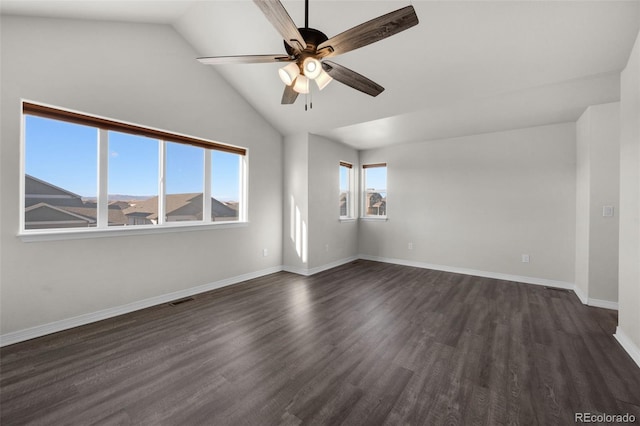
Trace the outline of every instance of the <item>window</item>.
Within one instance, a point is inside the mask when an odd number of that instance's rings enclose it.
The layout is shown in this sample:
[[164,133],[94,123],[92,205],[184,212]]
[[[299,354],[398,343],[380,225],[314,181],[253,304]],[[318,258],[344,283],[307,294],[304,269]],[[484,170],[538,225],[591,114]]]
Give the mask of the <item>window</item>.
[[344,219],[353,217],[352,182],[352,164],[340,161],[339,166],[339,206],[340,218]]
[[118,227],[122,229],[160,226],[177,222],[206,223],[222,221],[244,221],[246,217],[245,193],[246,149],[142,127],[35,104],[24,102],[24,188],[23,231],[68,228],[90,228],[103,229]]
[[199,147],[177,143],[170,142],[166,143],[166,191],[164,215],[164,221],[169,222],[202,221],[204,208],[204,149]]
[[25,172],[24,193],[24,229],[96,227],[97,209],[96,199],[97,193],[97,129],[91,127],[28,115],[25,119],[25,159],[24,168]]
[[387,214],[387,167],[386,163],[373,164],[363,165],[363,193],[364,197],[363,204],[363,217],[377,217],[384,218]]
[[212,204],[211,209],[211,221],[239,221],[239,204],[241,197],[241,189],[239,185],[242,167],[242,156],[232,153],[217,151],[211,152],[211,168],[212,172],[211,181]]
[[158,224],[157,218],[152,215],[158,211],[159,170],[159,157],[160,141],[150,138],[113,131],[109,131],[108,136],[109,145],[108,154],[108,211],[109,215],[108,226],[143,225]]

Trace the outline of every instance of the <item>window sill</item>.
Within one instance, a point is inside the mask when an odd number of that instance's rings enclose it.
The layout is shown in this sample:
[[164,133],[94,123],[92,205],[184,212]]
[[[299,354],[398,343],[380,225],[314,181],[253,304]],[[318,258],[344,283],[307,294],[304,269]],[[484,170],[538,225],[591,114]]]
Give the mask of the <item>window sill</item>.
[[385,216],[367,216],[365,217],[361,217],[360,220],[367,221],[388,221],[388,218]]
[[145,225],[122,227],[113,227],[105,229],[87,228],[47,230],[30,230],[19,232],[18,237],[24,242],[30,242],[83,239],[141,235],[197,231],[216,229],[226,229],[230,228],[247,227],[249,222],[220,222],[218,223],[176,223],[161,225]]
[[357,218],[349,217],[340,217],[339,220],[341,222],[346,222],[344,223],[352,222],[356,222],[357,220]]

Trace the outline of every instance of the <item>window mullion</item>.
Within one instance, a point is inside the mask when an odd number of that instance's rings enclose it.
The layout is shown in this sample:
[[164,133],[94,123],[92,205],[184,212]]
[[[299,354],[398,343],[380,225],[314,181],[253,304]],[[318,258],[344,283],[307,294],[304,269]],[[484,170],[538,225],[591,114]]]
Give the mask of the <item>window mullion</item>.
[[212,200],[211,202],[212,193],[211,195],[212,187],[211,177],[212,175],[211,151],[205,148],[204,153],[204,174],[203,197],[203,214],[202,216],[203,222],[211,222]]
[[350,213],[350,217],[356,217],[357,213],[356,211],[355,200],[357,199],[357,195],[355,183],[355,174],[353,168],[348,171],[349,179],[349,183],[350,201],[349,205]]
[[108,228],[108,160],[109,156],[108,135],[108,130],[104,129],[98,129],[98,161],[97,168],[98,174],[97,201],[97,228]]
[[166,142],[162,140],[158,140],[159,148],[159,156],[158,154],[159,161],[158,174],[159,172],[158,186],[158,224],[165,224],[165,210],[166,202],[165,204],[166,192]]
[[243,221],[248,221],[248,173],[247,169],[248,165],[248,155],[243,156],[239,156],[239,169],[240,193],[239,200],[240,204],[238,207],[238,220]]

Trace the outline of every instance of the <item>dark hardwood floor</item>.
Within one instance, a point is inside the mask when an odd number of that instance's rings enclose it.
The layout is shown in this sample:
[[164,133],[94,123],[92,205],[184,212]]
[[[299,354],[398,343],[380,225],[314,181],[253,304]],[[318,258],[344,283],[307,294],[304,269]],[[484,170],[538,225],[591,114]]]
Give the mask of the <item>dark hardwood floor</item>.
[[574,424],[574,412],[633,413],[640,420],[640,370],[614,339],[616,312],[583,306],[573,292],[548,289],[544,287],[366,261],[358,261],[307,278],[283,272],[196,296],[194,300],[174,306],[163,305],[3,348],[0,352],[0,422],[4,425],[40,424],[257,425],[337,424],[356,425],[427,425]]

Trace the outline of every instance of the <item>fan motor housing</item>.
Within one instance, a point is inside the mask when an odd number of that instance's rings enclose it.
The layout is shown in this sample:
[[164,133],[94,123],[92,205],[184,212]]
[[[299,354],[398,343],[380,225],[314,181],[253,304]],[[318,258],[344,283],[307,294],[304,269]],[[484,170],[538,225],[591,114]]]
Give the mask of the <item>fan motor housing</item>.
[[[312,28],[298,28],[299,32],[303,37],[307,45],[303,52],[309,54],[304,56],[311,56],[315,55],[317,46],[329,39],[323,32]],[[287,53],[291,56],[296,56],[296,53],[292,47],[288,45],[286,41],[284,41],[284,45]]]

